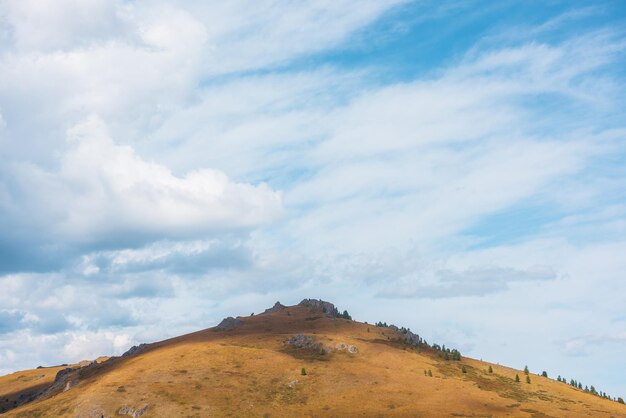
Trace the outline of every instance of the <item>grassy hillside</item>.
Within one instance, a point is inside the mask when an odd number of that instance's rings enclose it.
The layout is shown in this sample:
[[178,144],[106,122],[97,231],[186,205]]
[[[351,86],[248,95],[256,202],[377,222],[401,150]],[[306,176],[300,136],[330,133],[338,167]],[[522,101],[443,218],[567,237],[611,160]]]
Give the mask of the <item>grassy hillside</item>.
[[[436,351],[423,347],[414,348],[401,341],[403,334],[392,329],[327,316],[319,310],[295,305],[275,312],[243,318],[228,329],[209,329],[147,346],[135,354],[76,369],[59,386],[35,400],[5,413],[6,417],[101,417],[127,416],[202,417],[362,416],[549,417],[626,417],[626,406],[587,393],[551,379],[532,374],[528,384],[522,371],[463,357],[461,361],[445,360]],[[0,378],[0,400],[33,386],[49,385],[60,368],[48,368],[17,373]],[[309,348],[300,348],[283,343],[295,335],[311,336]],[[516,373],[522,378],[520,383],[514,380]]]

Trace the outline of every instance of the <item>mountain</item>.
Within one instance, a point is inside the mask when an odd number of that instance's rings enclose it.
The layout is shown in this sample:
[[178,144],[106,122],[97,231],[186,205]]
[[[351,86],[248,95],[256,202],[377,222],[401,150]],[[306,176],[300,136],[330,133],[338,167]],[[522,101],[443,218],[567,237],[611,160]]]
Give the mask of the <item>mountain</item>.
[[287,416],[348,417],[352,416],[497,417],[626,417],[626,406],[552,379],[529,372],[529,384],[522,371],[461,356],[457,351],[427,345],[423,339],[409,330],[392,326],[379,326],[350,320],[346,311],[342,314],[330,303],[307,298],[298,305],[286,307],[278,303],[260,315],[224,319],[218,326],[160,342],[136,346],[120,357],[101,358],[93,362],[23,371],[0,377],[0,409],[6,417],[228,417],[280,417]]

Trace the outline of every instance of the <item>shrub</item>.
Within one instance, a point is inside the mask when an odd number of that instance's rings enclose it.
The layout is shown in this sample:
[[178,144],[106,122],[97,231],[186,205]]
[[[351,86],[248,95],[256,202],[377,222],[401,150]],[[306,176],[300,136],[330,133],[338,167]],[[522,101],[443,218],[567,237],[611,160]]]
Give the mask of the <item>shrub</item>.
[[542,377],[546,377],[547,379],[548,375],[546,371],[545,371],[542,372]]
[[618,403],[625,404],[624,399],[622,397],[618,397],[617,400]]
[[433,376],[432,372],[429,368],[428,372],[428,376],[431,377]]
[[467,373],[467,371],[465,365],[463,365],[461,369],[462,373]]
[[491,365],[490,365],[488,369],[488,371],[489,373],[493,373],[493,369]]
[[516,374],[515,379],[516,382],[520,382],[520,378],[518,374]]
[[526,378],[526,383],[529,384],[531,383],[530,377],[527,375]]
[[303,367],[301,369],[301,374],[302,376],[307,375],[306,369]]

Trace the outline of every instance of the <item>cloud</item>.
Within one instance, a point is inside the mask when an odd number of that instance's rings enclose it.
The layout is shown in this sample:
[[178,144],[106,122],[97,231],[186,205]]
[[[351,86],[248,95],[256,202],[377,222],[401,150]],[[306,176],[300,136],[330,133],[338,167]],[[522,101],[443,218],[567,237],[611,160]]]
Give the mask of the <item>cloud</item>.
[[112,355],[120,355],[132,345],[133,339],[128,335],[123,333],[103,332],[93,332],[89,333],[73,333],[69,335],[69,340],[64,344],[63,351],[68,358],[79,359],[77,358],[88,359],[94,359],[102,355],[103,351]]
[[117,145],[109,138],[103,125],[98,119],[91,119],[69,131],[70,148],[61,160],[58,171],[45,171],[35,166],[17,164],[5,169],[4,186],[9,191],[1,207],[5,234],[13,234],[16,240],[28,239],[45,244],[57,239],[67,246],[75,245],[115,247],[135,246],[156,239],[168,238],[187,239],[219,232],[250,228],[276,219],[281,213],[281,195],[263,184],[256,186],[232,182],[220,171],[209,169],[194,170],[179,178],[164,166],[141,159],[131,147]]
[[103,274],[107,275],[116,274],[136,273],[156,270],[174,274],[202,274],[217,269],[245,269],[251,267],[253,263],[253,256],[250,249],[244,243],[237,239],[222,237],[218,240],[184,241],[176,242],[160,241],[141,248],[94,252],[84,256],[77,269],[86,276],[97,274]]
[[0,310],[0,334],[2,334],[10,332],[20,328],[21,326],[20,322],[24,319],[24,315],[22,312],[14,311]]
[[600,335],[586,335],[560,342],[560,349],[563,354],[576,357],[589,355],[594,348],[609,344],[615,344],[619,347],[623,347],[626,342],[626,332],[619,333]]
[[429,285],[421,284],[419,278],[404,281],[399,284],[393,284],[389,287],[379,291],[377,295],[381,297],[394,298],[448,298],[474,296],[482,296],[507,290],[512,282],[533,282],[557,279],[557,275],[549,266],[537,266],[524,270],[493,266],[482,266],[468,269],[464,271],[440,270],[434,273],[435,284]]

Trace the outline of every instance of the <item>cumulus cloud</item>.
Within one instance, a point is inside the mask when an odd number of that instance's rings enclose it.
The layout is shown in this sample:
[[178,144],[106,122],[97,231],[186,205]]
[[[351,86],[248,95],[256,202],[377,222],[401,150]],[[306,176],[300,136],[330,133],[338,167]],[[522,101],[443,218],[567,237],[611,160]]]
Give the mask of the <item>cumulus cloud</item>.
[[195,170],[180,177],[173,174],[167,167],[141,159],[130,146],[116,145],[107,134],[102,122],[94,118],[71,129],[69,133],[69,149],[61,159],[59,168],[54,171],[47,171],[31,165],[19,164],[4,168],[5,174],[3,184],[9,191],[2,203],[4,238],[28,239],[45,243],[55,239],[67,245],[118,246],[138,245],[149,240],[164,238],[185,239],[201,236],[214,232],[248,228],[274,220],[281,213],[281,196],[266,185],[255,186],[231,181],[223,172],[210,169]]

